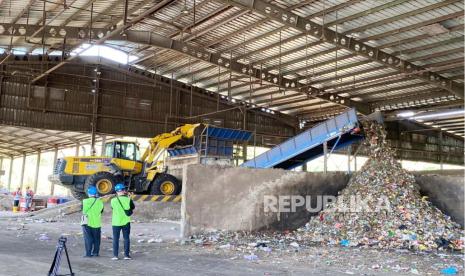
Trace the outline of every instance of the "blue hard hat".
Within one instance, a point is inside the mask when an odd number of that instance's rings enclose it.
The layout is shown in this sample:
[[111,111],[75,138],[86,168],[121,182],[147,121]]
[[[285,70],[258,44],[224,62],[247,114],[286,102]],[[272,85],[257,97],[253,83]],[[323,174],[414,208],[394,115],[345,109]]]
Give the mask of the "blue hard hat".
[[124,191],[126,187],[125,186],[124,184],[120,183],[118,183],[115,187],[115,191],[117,192]]
[[93,196],[97,195],[98,192],[96,187],[94,186],[89,186],[87,190],[87,194],[90,196]]

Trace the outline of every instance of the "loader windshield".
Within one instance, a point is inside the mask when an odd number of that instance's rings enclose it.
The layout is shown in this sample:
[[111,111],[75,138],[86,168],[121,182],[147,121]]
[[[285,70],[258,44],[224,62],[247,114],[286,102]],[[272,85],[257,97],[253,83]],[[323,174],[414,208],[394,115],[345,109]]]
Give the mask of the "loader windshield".
[[115,142],[107,143],[105,147],[105,156],[122,159],[136,161],[140,159],[140,156],[138,148],[136,144],[132,142],[127,142],[117,141]]

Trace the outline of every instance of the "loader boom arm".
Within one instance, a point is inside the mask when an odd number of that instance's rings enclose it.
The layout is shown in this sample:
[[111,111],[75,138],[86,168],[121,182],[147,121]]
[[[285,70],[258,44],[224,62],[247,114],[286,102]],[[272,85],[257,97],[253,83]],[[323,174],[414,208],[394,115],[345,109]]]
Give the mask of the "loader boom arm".
[[150,171],[154,167],[156,166],[157,162],[160,157],[162,152],[180,140],[185,138],[189,139],[193,137],[195,129],[202,124],[185,124],[168,133],[163,133],[158,135],[154,137],[149,140],[149,145],[141,157],[141,161],[145,163],[146,172]]

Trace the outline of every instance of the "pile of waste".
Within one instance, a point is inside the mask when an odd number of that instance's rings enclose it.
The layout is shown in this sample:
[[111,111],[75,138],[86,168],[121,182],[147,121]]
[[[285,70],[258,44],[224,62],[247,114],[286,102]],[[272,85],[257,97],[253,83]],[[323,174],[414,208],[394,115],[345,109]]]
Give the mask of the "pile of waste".
[[13,206],[13,197],[10,195],[0,194],[0,211],[11,211],[11,210]]
[[191,236],[190,242],[200,245],[218,245],[222,248],[226,248],[246,252],[254,248],[265,251],[273,249],[280,250],[295,250],[309,246],[322,245],[333,245],[347,247],[363,247],[421,251],[444,250],[464,250],[464,233],[459,224],[456,223],[429,202],[426,197],[422,197],[413,175],[402,168],[400,163],[395,160],[393,151],[388,146],[386,140],[386,133],[383,126],[373,122],[364,126],[367,138],[365,144],[369,153],[369,158],[363,167],[353,175],[345,189],[340,191],[336,201],[328,203],[318,215],[313,217],[305,226],[294,231],[274,232],[261,231],[255,232],[240,231],[232,232],[218,230]]
[[416,250],[448,249],[463,250],[464,235],[458,224],[453,221],[430,203],[427,198],[421,196],[413,175],[402,168],[400,163],[395,160],[392,149],[387,146],[386,133],[382,125],[374,122],[365,126],[367,138],[365,143],[369,151],[369,159],[361,169],[350,180],[347,187],[339,193],[337,200],[329,203],[319,215],[314,217],[302,228],[297,230],[308,240],[328,244],[338,244],[344,246],[368,246],[378,248],[406,248]]

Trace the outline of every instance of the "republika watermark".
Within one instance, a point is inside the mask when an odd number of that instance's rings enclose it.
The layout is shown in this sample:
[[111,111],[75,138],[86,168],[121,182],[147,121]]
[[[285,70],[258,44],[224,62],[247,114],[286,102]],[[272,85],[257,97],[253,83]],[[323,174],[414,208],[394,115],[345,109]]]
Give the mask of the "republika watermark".
[[269,195],[264,195],[264,212],[283,213],[295,212],[303,207],[309,212],[319,212],[326,208],[330,203],[334,203],[333,207],[335,212],[347,213],[360,212],[372,212],[379,213],[383,211],[386,212],[391,212],[391,207],[389,199],[387,196],[382,196],[375,198],[370,195],[364,196],[357,194],[356,195],[335,197],[330,195],[303,196],[299,195],[283,195],[279,196]]

